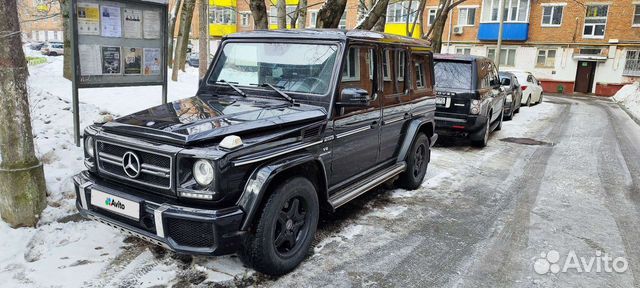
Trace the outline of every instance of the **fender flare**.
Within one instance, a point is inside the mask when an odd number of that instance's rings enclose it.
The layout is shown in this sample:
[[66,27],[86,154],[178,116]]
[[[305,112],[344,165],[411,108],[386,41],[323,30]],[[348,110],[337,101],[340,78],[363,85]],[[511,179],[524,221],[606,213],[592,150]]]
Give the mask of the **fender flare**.
[[310,154],[298,154],[283,158],[278,159],[273,162],[265,164],[256,168],[252,173],[246,183],[243,192],[235,205],[240,207],[245,213],[240,230],[244,231],[248,230],[256,215],[266,193],[268,193],[267,189],[275,177],[279,174],[293,167],[311,162],[318,162],[321,166],[321,177],[324,177],[324,183],[318,183],[325,186],[320,188],[324,191],[318,191],[322,193],[327,193],[327,179],[325,166],[321,159],[317,158]]
[[426,118],[422,117],[413,120],[409,123],[406,132],[402,145],[398,154],[397,162],[405,161],[408,152],[416,136],[421,130],[424,125],[431,124],[433,130],[430,137],[429,141],[430,148],[434,145],[438,138],[438,135],[435,131],[435,122]]

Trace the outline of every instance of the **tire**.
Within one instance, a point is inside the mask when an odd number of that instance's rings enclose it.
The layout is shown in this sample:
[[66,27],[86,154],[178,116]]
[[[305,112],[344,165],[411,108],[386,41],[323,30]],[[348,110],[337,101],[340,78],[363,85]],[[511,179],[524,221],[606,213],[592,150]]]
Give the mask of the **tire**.
[[397,186],[409,190],[414,190],[420,187],[424,179],[430,159],[430,149],[428,137],[424,133],[420,133],[416,137],[408,153],[406,162],[407,166],[406,171],[402,173],[397,181]]
[[529,95],[526,102],[526,106],[529,107],[531,106],[531,95]]
[[543,99],[543,95],[541,94],[538,102],[536,103],[538,104],[542,103]]
[[273,276],[278,276],[288,273],[298,266],[304,259],[313,241],[319,217],[319,202],[315,187],[308,179],[301,177],[295,177],[287,180],[278,185],[268,199],[254,227],[244,240],[239,255],[242,261],[247,265],[262,273]]
[[490,124],[490,116],[487,116],[487,119],[484,128],[476,134],[471,137],[472,145],[476,147],[482,148],[487,146],[489,136]]
[[499,117],[498,122],[499,120],[497,127],[496,125],[495,131],[500,131],[502,129],[502,125],[504,118],[504,111],[503,109]]

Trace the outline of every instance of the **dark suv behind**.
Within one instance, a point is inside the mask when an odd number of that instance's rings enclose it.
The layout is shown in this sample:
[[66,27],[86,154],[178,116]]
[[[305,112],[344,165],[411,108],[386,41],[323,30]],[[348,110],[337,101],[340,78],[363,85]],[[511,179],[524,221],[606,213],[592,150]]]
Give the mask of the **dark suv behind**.
[[474,146],[483,147],[487,145],[490,131],[501,129],[505,99],[505,94],[501,88],[498,72],[492,60],[485,57],[453,54],[435,54],[434,59],[435,82],[436,92],[436,128],[439,134],[446,135],[469,137]]

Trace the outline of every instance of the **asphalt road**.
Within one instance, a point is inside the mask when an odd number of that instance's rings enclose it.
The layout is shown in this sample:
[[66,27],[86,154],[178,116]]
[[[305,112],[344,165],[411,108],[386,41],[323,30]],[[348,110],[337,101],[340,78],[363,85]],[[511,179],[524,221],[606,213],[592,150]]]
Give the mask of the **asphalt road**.
[[[554,97],[546,96],[544,104],[523,108],[513,121],[505,122],[503,130],[492,134],[489,146],[483,149],[470,148],[464,141],[443,141],[434,150],[427,180],[419,191],[376,189],[339,210],[337,214],[326,216],[320,227],[320,233],[314,252],[297,270],[279,279],[258,281],[258,285],[288,287],[542,287],[639,287],[640,281],[633,273],[640,273],[640,163],[640,127],[615,103],[598,98]],[[606,257],[617,258],[615,271]],[[540,272],[552,271],[545,274],[537,274],[534,263],[537,259]]]
[[[305,261],[293,272],[279,278],[269,278],[244,267],[236,257],[188,257],[178,256],[129,237],[122,251],[96,281],[87,282],[87,287],[128,287],[156,283],[163,287],[223,287],[227,286],[292,287],[640,287],[640,280],[633,273],[640,273],[640,170],[640,128],[618,105],[603,98],[545,96],[543,104],[522,108],[513,120],[504,123],[502,130],[492,134],[489,145],[483,149],[473,148],[465,141],[442,139],[434,149],[426,180],[420,189],[412,191],[380,187],[343,206],[334,214],[323,215],[313,249]],[[615,258],[617,270],[611,270]]]

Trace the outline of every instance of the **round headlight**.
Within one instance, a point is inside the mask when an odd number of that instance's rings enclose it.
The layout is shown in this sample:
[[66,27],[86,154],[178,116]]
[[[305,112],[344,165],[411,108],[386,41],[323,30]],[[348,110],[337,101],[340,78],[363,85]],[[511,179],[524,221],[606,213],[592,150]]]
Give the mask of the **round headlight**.
[[93,137],[89,136],[88,136],[86,137],[85,138],[84,144],[85,151],[91,158],[95,157],[94,141]]
[[214,179],[214,169],[212,163],[208,160],[200,159],[195,162],[193,168],[193,174],[194,178],[199,185],[203,186],[207,186],[211,184]]

